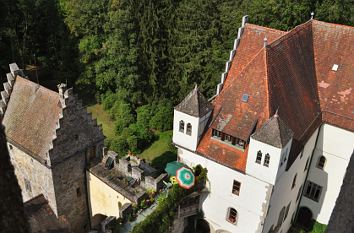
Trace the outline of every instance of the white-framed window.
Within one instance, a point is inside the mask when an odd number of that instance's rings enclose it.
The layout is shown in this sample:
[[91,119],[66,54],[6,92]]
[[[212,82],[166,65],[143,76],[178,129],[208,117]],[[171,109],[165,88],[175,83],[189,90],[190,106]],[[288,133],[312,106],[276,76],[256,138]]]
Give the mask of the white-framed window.
[[227,220],[227,221],[233,224],[236,224],[237,222],[238,213],[237,213],[236,209],[235,209],[231,207],[228,209]]

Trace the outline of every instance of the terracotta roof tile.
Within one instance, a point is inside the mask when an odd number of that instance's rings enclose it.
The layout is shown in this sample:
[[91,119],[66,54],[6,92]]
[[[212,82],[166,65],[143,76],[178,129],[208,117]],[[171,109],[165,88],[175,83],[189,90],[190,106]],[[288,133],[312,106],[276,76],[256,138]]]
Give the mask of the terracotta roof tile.
[[[353,54],[354,48],[354,28],[349,26],[340,25],[322,22],[313,19],[313,40],[316,68],[317,83],[320,103],[323,114],[323,120],[328,123],[353,131],[354,129],[353,114],[354,90],[354,58]],[[337,71],[333,71],[332,68],[334,64],[338,65]]]
[[22,146],[33,155],[38,157],[41,161],[47,157],[46,154],[55,134],[56,124],[59,119],[59,115],[61,111],[61,106],[58,93],[55,92],[19,76],[17,76],[15,82],[7,108],[2,122],[5,126],[7,138],[12,142]]
[[[322,122],[326,122],[348,130],[354,131],[353,114],[353,107],[354,65],[352,53],[354,49],[354,27],[330,24],[313,20],[311,20],[286,33],[249,24],[246,24],[241,40],[223,88],[220,94],[213,99],[214,110],[211,125],[202,138],[197,149],[198,153],[224,165],[242,171],[246,170],[247,150],[244,152],[224,143],[211,138],[212,127],[228,134],[243,139],[247,139],[254,128],[259,129],[278,108],[279,115],[287,126],[294,132],[294,145],[291,150],[292,154],[287,165],[289,167],[301,150],[303,145]],[[263,39],[267,33],[268,45],[263,49]],[[248,94],[249,98],[246,103],[241,100],[243,94]],[[338,65],[338,71],[332,71],[333,63]]]

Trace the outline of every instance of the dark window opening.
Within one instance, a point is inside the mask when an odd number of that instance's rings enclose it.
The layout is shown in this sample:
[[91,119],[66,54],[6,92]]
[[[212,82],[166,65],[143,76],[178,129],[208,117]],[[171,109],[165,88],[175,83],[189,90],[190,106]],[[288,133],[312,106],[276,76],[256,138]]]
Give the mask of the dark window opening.
[[10,143],[9,145],[9,149],[12,150],[13,148],[13,147]]
[[185,124],[183,120],[182,119],[179,123],[179,132],[185,133],[184,132],[184,124]]
[[326,158],[323,156],[322,156],[318,159],[317,168],[318,168],[322,170],[323,170],[324,166],[326,162]]
[[79,186],[76,190],[77,197],[80,197],[81,195],[81,191]]
[[237,220],[237,211],[233,208],[229,208],[228,218],[227,220],[232,223],[235,224]]
[[263,164],[264,166],[269,167],[270,157],[271,156],[267,153],[265,156],[264,163]]
[[233,184],[232,193],[236,195],[239,195],[240,191],[240,189],[241,183],[235,180],[234,179]]
[[216,138],[226,143],[234,146],[240,148],[245,149],[246,143],[246,141],[239,139],[230,135],[224,133],[214,129],[212,131],[212,137]]
[[321,194],[322,188],[322,186],[320,186],[310,181],[307,181],[306,186],[306,193],[305,191],[304,196],[314,201],[318,202]]
[[306,164],[304,170],[305,172],[308,168],[309,162],[310,157],[309,157],[306,162]]
[[32,190],[31,189],[31,185],[30,181],[25,178],[24,179],[25,187],[26,191],[31,192]]
[[296,183],[297,174],[294,175],[296,176],[294,176],[292,185],[291,189],[293,189],[295,187]]
[[191,135],[192,133],[192,126],[189,122],[187,125],[186,133],[187,135]]
[[257,152],[256,161],[255,162],[259,164],[261,164],[262,156],[262,152],[260,150]]
[[291,204],[291,202],[290,202],[287,207],[285,213],[284,220],[282,221],[285,221],[288,215]]

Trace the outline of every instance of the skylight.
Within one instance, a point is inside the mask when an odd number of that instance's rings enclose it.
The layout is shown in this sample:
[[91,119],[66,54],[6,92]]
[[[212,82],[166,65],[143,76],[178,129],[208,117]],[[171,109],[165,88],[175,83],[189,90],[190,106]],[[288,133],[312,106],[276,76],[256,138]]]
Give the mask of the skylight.
[[332,71],[337,71],[339,66],[337,65],[339,64],[334,64],[332,68]]
[[249,96],[248,94],[243,94],[242,98],[242,102],[246,102],[244,103],[248,102]]

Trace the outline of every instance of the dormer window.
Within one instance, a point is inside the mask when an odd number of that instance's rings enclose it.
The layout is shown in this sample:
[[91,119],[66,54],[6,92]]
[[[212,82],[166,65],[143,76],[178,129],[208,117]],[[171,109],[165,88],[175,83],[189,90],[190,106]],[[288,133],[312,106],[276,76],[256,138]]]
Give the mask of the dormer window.
[[213,129],[212,132],[212,137],[222,141],[230,145],[232,145],[238,148],[245,149],[246,145],[246,141],[243,140],[232,136],[228,134],[221,132],[215,129]]
[[186,133],[187,135],[191,135],[192,133],[192,126],[189,122],[187,125]]
[[184,132],[184,126],[185,124],[183,120],[182,119],[179,123],[179,132],[185,133]]

